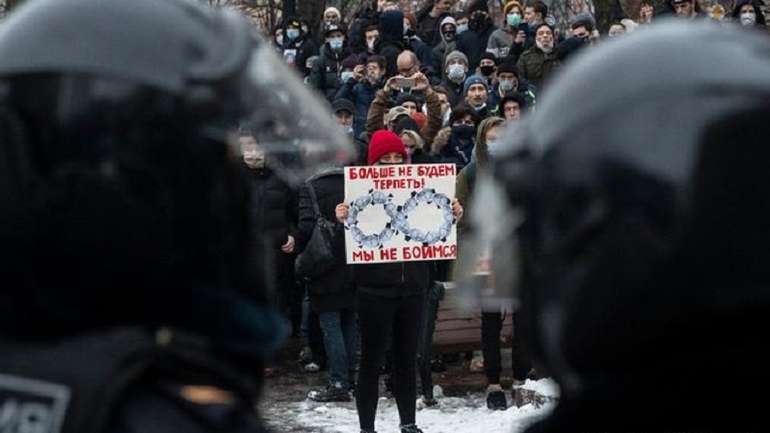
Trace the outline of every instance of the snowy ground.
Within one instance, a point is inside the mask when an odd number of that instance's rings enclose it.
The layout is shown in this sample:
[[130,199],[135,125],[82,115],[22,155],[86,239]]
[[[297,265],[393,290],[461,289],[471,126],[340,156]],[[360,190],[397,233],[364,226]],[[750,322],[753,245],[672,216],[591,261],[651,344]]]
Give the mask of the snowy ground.
[[[518,408],[514,406],[505,411],[491,411],[486,408],[485,397],[482,393],[474,393],[461,397],[444,397],[439,393],[435,393],[439,402],[438,407],[420,409],[417,414],[417,423],[425,433],[483,433],[498,432],[502,433],[521,432],[529,425],[547,415],[555,406],[559,393],[557,385],[551,380],[544,379],[537,381],[528,381],[521,387],[533,391],[545,398],[546,402],[538,407],[528,404]],[[359,433],[355,403],[318,403],[305,400],[298,402],[287,402],[271,405],[264,414],[269,423],[273,425],[275,431],[318,433]],[[378,407],[376,426],[379,433],[398,433],[398,414],[394,399],[381,398]],[[511,392],[506,392],[511,405]]]

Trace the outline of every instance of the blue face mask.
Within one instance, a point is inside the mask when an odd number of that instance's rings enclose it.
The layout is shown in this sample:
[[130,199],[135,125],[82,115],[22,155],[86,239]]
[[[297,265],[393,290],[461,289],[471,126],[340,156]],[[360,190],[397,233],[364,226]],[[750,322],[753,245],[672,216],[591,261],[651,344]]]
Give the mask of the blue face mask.
[[329,40],[329,44],[332,50],[338,51],[342,49],[344,41],[344,39],[342,38],[333,38]]
[[493,158],[499,155],[502,149],[502,143],[498,140],[491,140],[487,142],[487,148],[489,156]]
[[518,13],[514,13],[512,14],[508,14],[506,18],[507,19],[507,23],[510,27],[515,28],[517,28],[521,22],[521,15],[517,14]]
[[296,40],[300,35],[300,31],[297,29],[291,29],[291,28],[286,30],[286,37],[291,41]]
[[456,27],[456,34],[458,34],[458,35],[468,30],[469,27],[468,24],[461,24]]

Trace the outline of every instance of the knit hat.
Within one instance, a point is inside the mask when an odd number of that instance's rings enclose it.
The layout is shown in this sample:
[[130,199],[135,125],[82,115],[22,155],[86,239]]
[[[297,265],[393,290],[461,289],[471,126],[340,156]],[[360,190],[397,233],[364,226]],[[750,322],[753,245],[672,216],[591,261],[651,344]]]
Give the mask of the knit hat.
[[521,12],[524,9],[518,1],[513,0],[506,3],[503,9],[503,15],[508,15],[509,12],[515,7],[517,7]]
[[406,108],[399,105],[392,108],[386,113],[384,117],[385,125],[387,125],[397,120],[398,117],[403,115],[408,116],[410,111]]
[[401,105],[405,102],[406,102],[410,101],[415,103],[418,107],[422,105],[422,103],[421,99],[417,97],[417,95],[409,93],[400,93],[396,99],[396,105],[400,106]]
[[499,66],[498,67],[497,72],[498,76],[503,73],[513,73],[516,78],[519,79],[520,75],[518,69],[514,63],[510,62],[506,63],[504,63]]
[[354,105],[350,100],[343,98],[338,98],[332,102],[332,112],[335,114],[341,111],[347,111],[352,114],[356,113]]
[[480,59],[481,60],[487,59],[491,60],[496,64],[497,64],[498,60],[497,56],[493,53],[489,51],[486,51],[481,54]]
[[324,17],[330,12],[334,12],[332,13],[336,14],[341,20],[342,16],[339,10],[335,7],[329,7],[324,11],[323,15]]
[[477,84],[481,84],[487,87],[487,83],[485,78],[478,75],[474,75],[467,78],[464,84],[463,91],[463,96],[467,95],[469,89],[472,85]]
[[444,65],[445,70],[446,68],[452,60],[461,60],[465,63],[466,67],[469,63],[467,56],[459,50],[455,50],[446,55]]
[[368,157],[367,159],[368,165],[372,165],[378,161],[383,156],[389,153],[394,152],[400,153],[406,161],[407,155],[405,146],[401,139],[393,132],[386,130],[377,130],[372,136],[368,148]]

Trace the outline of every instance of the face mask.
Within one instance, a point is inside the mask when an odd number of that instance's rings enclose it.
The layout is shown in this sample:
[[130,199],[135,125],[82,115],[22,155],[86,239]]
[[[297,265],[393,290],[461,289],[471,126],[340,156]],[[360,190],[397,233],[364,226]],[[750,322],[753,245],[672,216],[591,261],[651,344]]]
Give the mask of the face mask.
[[451,80],[456,83],[462,82],[465,78],[466,71],[464,66],[459,64],[453,64],[448,66],[447,77]]
[[536,46],[542,51],[547,54],[553,51],[553,43],[544,44],[539,41],[536,40]]
[[353,127],[352,125],[350,126],[342,126],[343,133],[348,135],[352,135],[353,133]]
[[458,34],[458,35],[468,30],[469,27],[468,24],[461,24],[456,27],[456,34]]
[[475,130],[473,126],[462,124],[464,125],[457,125],[452,127],[452,134],[458,138],[462,140],[469,140],[473,137]]
[[514,13],[512,14],[508,14],[506,18],[508,25],[511,27],[517,28],[521,22],[521,15],[517,14],[518,13]]
[[369,41],[367,41],[367,45],[368,49],[373,51],[375,45],[376,39]]
[[487,142],[487,149],[490,157],[495,157],[499,155],[501,150],[501,142],[497,140],[491,140]]
[[338,51],[342,49],[344,40],[343,38],[333,38],[329,40],[329,44],[332,50]]
[[513,80],[500,80],[499,85],[500,89],[505,92],[511,91],[513,88]]
[[281,46],[282,44],[283,46],[283,35],[280,35],[275,38],[277,45]]
[[298,29],[287,29],[286,34],[287,38],[291,41],[295,40],[299,38],[300,32]]
[[754,25],[756,22],[756,16],[754,12],[748,12],[740,14],[740,19],[741,25],[746,26]]
[[495,67],[491,65],[480,66],[480,73],[481,71],[482,75],[487,76],[491,75],[494,71],[494,69]]
[[349,80],[353,78],[354,74],[353,71],[343,71],[340,76],[341,82],[344,83],[348,82]]

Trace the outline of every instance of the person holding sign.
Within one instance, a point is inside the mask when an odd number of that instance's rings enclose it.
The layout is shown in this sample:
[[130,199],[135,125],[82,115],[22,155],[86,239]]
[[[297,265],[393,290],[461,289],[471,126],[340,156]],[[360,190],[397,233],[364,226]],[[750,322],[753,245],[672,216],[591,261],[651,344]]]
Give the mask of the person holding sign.
[[[387,263],[361,264],[354,266],[354,279],[358,290],[357,305],[361,338],[361,363],[359,373],[356,402],[362,433],[373,433],[378,399],[378,383],[380,366],[384,360],[388,338],[392,332],[393,372],[393,389],[399,412],[401,433],[422,433],[415,423],[416,377],[415,366],[420,324],[423,310],[424,295],[429,285],[429,261],[407,261],[402,257],[400,261],[391,260]],[[444,174],[439,172],[447,168],[452,170],[449,180],[454,180],[454,165],[402,165],[407,159],[407,153],[404,143],[394,132],[379,130],[373,134],[368,151],[368,162],[371,167],[356,167],[362,173],[368,172],[372,177],[386,175],[389,169],[418,167],[418,171],[437,176]],[[335,207],[335,215],[340,224],[346,224],[351,211],[350,204],[340,203]],[[455,198],[448,202],[454,222],[462,219],[463,209]],[[380,248],[378,254],[388,253],[386,249]]]

